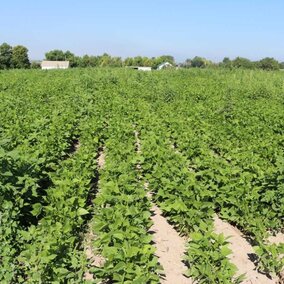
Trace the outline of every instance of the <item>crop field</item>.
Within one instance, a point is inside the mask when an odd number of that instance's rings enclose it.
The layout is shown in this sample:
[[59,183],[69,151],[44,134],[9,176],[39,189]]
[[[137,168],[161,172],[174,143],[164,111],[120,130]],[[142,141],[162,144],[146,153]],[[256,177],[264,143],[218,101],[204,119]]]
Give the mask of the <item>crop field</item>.
[[[166,283],[170,284],[197,283],[283,283],[284,247],[284,72],[212,70],[169,70],[149,72],[138,72],[134,70],[99,68],[48,71],[34,70],[0,71],[0,283],[126,283],[143,284]],[[159,248],[164,235],[169,238],[176,233],[174,245],[181,241],[181,253],[178,257],[182,271],[172,277],[171,271],[177,264],[169,244],[165,250]]]

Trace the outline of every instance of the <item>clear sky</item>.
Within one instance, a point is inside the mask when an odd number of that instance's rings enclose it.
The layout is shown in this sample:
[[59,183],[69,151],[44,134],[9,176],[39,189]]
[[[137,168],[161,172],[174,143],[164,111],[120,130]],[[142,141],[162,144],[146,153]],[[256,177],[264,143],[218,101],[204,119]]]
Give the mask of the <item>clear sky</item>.
[[253,60],[268,56],[284,61],[284,0],[120,0],[49,0],[45,1],[37,0],[2,0],[0,6],[0,43],[6,42],[12,45],[21,44],[28,47],[30,59],[42,59],[45,52],[54,49],[69,50],[78,55],[88,54],[97,55],[106,52],[112,55],[125,57],[138,55],[153,56],[168,54],[175,56],[176,60],[180,61],[199,55],[215,61],[221,60],[226,56],[233,58],[237,56],[247,57]]

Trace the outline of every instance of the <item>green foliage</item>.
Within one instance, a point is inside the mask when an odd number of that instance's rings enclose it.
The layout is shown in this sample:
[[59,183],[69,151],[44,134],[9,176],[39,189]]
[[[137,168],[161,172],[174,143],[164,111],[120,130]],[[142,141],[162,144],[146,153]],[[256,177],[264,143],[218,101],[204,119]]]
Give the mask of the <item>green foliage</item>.
[[190,66],[193,67],[204,68],[209,66],[213,63],[208,60],[204,58],[198,56],[194,57],[191,61],[190,59]]
[[[139,73],[128,70],[103,68],[44,72],[36,70],[1,72],[0,77],[0,263],[0,283],[84,283],[84,273],[88,270],[94,274],[94,282],[110,280],[114,283],[158,283],[162,268],[158,264],[149,230],[151,226],[150,205],[143,183],[148,182],[154,201],[161,209],[163,213],[182,235],[189,237],[185,260],[189,268],[188,274],[201,283],[239,283],[242,277],[236,277],[236,269],[229,261],[229,239],[214,233],[213,222],[214,214],[238,227],[255,245],[258,269],[264,273],[278,274],[283,267],[283,245],[271,245],[266,241],[270,232],[277,233],[283,226],[284,199],[283,148],[284,123],[283,102],[283,73],[266,71],[194,69],[165,72]],[[93,251],[105,259],[104,265],[95,266],[86,258],[83,242],[87,221],[95,236],[92,243]],[[105,54],[98,58],[84,57],[86,66],[97,66],[104,62],[108,64],[114,58]],[[104,168],[97,169],[97,154],[105,146],[106,162]],[[141,153],[136,152],[135,129],[139,134]]]
[[267,57],[263,59],[258,62],[259,69],[260,68],[264,70],[278,70],[280,69],[280,65],[278,61],[273,58],[271,58]]
[[189,243],[188,254],[188,260],[191,270],[190,268],[189,276],[193,277],[194,279],[198,279],[198,283],[241,283],[245,278],[243,274],[235,279],[234,280],[234,276],[237,271],[237,267],[235,265],[231,264],[227,257],[231,254],[231,250],[228,247],[228,242],[222,234],[218,235],[209,230],[210,231],[199,231],[195,232],[190,235],[191,239]]
[[232,66],[235,68],[254,69],[256,67],[254,63],[249,60],[249,59],[241,57],[238,57],[232,61]]
[[74,54],[69,51],[69,50],[65,52],[64,51],[55,49],[56,50],[52,50],[46,53],[45,54],[45,58],[46,60],[55,61],[69,61],[71,67],[76,67],[78,64],[77,60]]
[[14,68],[18,69],[25,68],[29,68],[30,64],[28,56],[28,49],[25,47],[21,45],[15,46],[13,47],[6,43],[4,43],[0,45],[0,69],[7,69]]
[[40,69],[41,67],[40,62],[34,61],[32,61],[30,67],[32,69]]
[[173,56],[168,55],[164,55],[157,57],[152,58],[139,56],[133,57],[129,57],[124,60],[120,57],[114,57],[106,53],[102,55],[96,56],[85,55],[81,57],[75,55],[69,51],[65,52],[61,50],[51,50],[45,54],[46,60],[59,61],[69,60],[71,64],[71,67],[111,67],[134,66],[146,66],[156,68],[162,63],[167,62],[172,63],[170,64],[175,65],[175,61]]
[[52,50],[46,53],[45,52],[45,56],[46,60],[59,61],[63,61],[67,59],[66,56],[65,52],[64,52],[61,50],[60,50],[54,49],[56,50]]
[[19,45],[18,46],[14,46],[12,50],[12,57],[11,61],[12,65],[13,68],[20,69],[29,68],[30,66],[30,62],[28,56],[28,50],[26,47]]
[[255,247],[255,251],[257,254],[259,258],[258,268],[261,272],[270,274],[268,273],[278,274],[281,272],[284,266],[284,245],[283,243],[278,245],[274,244],[268,245],[260,243],[260,245]]
[[12,48],[9,44],[5,43],[4,43],[0,45],[0,69],[9,69],[11,67],[12,63]]
[[[107,138],[105,143],[106,149],[106,162],[105,167],[100,171],[99,196],[95,199],[94,207],[93,230],[97,237],[94,243],[95,247],[100,249],[98,251],[105,259],[105,263],[103,267],[96,267],[92,269],[95,276],[100,280],[108,279],[115,283],[159,283],[158,270],[158,263],[157,258],[153,255],[155,250],[151,244],[152,238],[147,233],[151,225],[150,216],[150,204],[147,199],[143,184],[139,179],[139,173],[135,169],[138,162],[142,160],[135,151],[135,139],[134,132],[131,122],[131,113],[129,118],[124,117],[123,113],[128,107],[118,104],[114,101],[116,112],[116,120],[111,122],[106,131]],[[125,119],[130,121],[126,123]]]

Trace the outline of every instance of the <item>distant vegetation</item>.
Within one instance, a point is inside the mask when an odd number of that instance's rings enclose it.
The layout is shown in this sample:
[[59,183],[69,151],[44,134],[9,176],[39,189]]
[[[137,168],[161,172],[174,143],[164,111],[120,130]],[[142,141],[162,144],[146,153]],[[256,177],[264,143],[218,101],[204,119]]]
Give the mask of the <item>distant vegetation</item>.
[[284,62],[280,63],[276,60],[272,58],[267,57],[258,61],[250,61],[250,60],[246,58],[238,57],[233,60],[229,60],[231,59],[227,57],[224,58],[222,62],[218,63],[214,63],[211,61],[201,57],[196,56],[192,59],[188,59],[181,65],[186,68],[190,68],[194,67],[195,68],[220,67],[234,69],[240,68],[245,69],[253,69],[274,70],[278,70],[284,68]]
[[175,61],[173,56],[165,55],[158,57],[151,57],[153,58],[139,56],[133,57],[128,57],[124,59],[120,57],[113,57],[106,53],[102,55],[96,56],[89,55],[85,55],[81,57],[75,55],[69,51],[65,52],[61,50],[53,50],[46,53],[45,56],[46,60],[69,60],[71,67],[112,67],[135,66],[146,66],[155,68],[162,63],[166,61],[174,65]]
[[[214,220],[217,216],[240,230],[247,240],[254,244],[253,248],[245,248],[243,253],[254,256],[250,265],[261,273],[276,277],[284,268],[283,244],[272,244],[267,240],[270,235],[280,233],[284,225],[284,167],[283,136],[284,132],[283,77],[282,72],[263,72],[258,70],[202,69],[198,68],[184,69],[179,72],[132,72],[126,68],[75,68],[58,72],[22,71],[0,72],[0,191],[0,284],[112,283],[117,284],[159,284],[164,271],[155,249],[151,216],[155,205],[186,241],[184,257],[187,273],[196,283],[217,284],[236,284],[241,282],[229,243],[227,236],[216,232]],[[104,168],[96,161],[106,152]],[[85,281],[87,271],[94,279]]]
[[[164,55],[157,57],[146,57],[140,56],[124,58],[112,56],[106,53],[97,56],[91,55],[77,56],[71,52],[56,49],[50,51],[45,54],[45,59],[55,61],[53,60],[61,61],[66,60],[70,61],[70,67],[79,67],[83,68],[88,67],[116,67],[139,66],[151,67],[155,69],[162,63],[167,62],[171,63],[172,65],[176,65],[174,57],[170,55]],[[203,57],[195,56],[194,58],[184,60],[186,61],[178,65],[179,67],[186,68],[224,68],[235,69],[239,68],[244,69],[252,69],[275,70],[284,69],[284,62],[279,62],[273,58],[266,57],[258,61],[252,61],[246,58],[238,57],[233,60],[227,57],[224,58],[222,62],[215,63]],[[28,49],[22,45],[14,46],[14,47],[4,42],[0,47],[0,69],[36,68],[40,68],[39,62],[30,62],[28,55]]]
[[30,62],[28,56],[28,49],[22,45],[18,45],[13,47],[6,43],[3,43],[0,47],[0,69],[4,69],[17,68],[15,69],[22,68],[29,68],[30,66]]

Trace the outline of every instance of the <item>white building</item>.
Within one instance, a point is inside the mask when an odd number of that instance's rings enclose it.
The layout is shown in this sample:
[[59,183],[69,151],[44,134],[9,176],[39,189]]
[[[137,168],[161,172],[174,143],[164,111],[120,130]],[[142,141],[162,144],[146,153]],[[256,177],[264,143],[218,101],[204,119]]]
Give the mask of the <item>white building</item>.
[[141,71],[150,71],[153,69],[151,67],[137,66],[130,66],[129,68]]
[[172,64],[168,62],[165,62],[161,64],[157,67],[157,70],[160,70],[170,68],[174,66]]
[[41,69],[45,70],[56,69],[65,69],[69,68],[69,61],[46,61],[46,60],[41,62]]
[[138,70],[143,71],[150,71],[153,69],[150,67],[138,67]]

